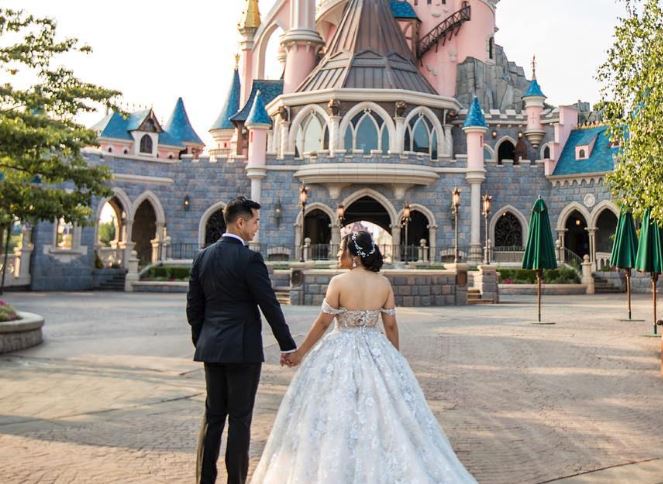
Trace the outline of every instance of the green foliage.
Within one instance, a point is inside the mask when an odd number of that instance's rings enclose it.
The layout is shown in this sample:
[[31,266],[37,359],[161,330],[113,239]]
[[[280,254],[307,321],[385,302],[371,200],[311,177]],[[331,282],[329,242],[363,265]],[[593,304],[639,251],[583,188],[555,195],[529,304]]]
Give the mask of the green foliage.
[[88,222],[92,197],[110,195],[105,183],[111,177],[106,167],[89,167],[81,153],[82,148],[96,144],[96,134],[75,121],[76,116],[82,113],[95,111],[101,106],[116,108],[112,100],[120,93],[79,80],[69,68],[54,65],[63,54],[85,54],[91,52],[89,47],[80,45],[76,39],[59,40],[56,35],[56,24],[52,19],[36,17],[20,11],[0,7],[0,75],[9,81],[0,85],[0,174],[0,224],[4,225],[15,218],[31,222],[60,219],[81,225]]
[[[498,271],[500,274],[500,283],[507,284],[536,284],[536,272],[531,270],[519,269],[504,269],[500,268]],[[580,283],[580,278],[575,270],[568,268],[557,268],[559,269],[543,270],[543,282],[547,284],[576,284]]]
[[154,266],[149,269],[147,273],[142,276],[141,280],[162,281],[188,281],[190,274],[190,267],[174,266]]
[[18,316],[15,310],[9,305],[4,302],[5,301],[0,300],[0,322],[7,322],[17,320]]
[[112,220],[108,222],[102,223],[99,224],[98,232],[99,230],[99,241],[106,246],[110,246],[110,242],[115,240],[116,234],[115,225]]
[[600,104],[604,112],[604,118],[609,125],[611,140],[620,146],[619,158],[615,171],[608,178],[613,195],[640,216],[646,208],[651,208],[653,218],[663,222],[663,129],[663,47],[663,10],[659,0],[623,0],[626,6],[626,17],[621,19],[615,30],[615,42],[608,52],[608,59],[599,69],[597,78],[602,84],[602,100]]

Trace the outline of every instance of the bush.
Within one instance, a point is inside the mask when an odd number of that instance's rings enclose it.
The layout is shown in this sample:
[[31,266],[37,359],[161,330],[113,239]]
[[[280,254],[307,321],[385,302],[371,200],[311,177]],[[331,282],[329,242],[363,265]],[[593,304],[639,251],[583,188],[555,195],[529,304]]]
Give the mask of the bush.
[[142,280],[163,281],[187,281],[190,276],[190,267],[172,266],[153,266],[147,273],[143,275]]
[[[506,284],[536,284],[536,272],[531,270],[519,269],[499,269],[500,277],[500,282]],[[568,268],[560,268],[552,270],[544,270],[543,275],[543,282],[547,284],[575,284],[580,283],[580,278],[575,270]]]
[[0,300],[0,322],[7,322],[17,320],[18,316],[15,310],[9,305],[4,302],[5,301]]

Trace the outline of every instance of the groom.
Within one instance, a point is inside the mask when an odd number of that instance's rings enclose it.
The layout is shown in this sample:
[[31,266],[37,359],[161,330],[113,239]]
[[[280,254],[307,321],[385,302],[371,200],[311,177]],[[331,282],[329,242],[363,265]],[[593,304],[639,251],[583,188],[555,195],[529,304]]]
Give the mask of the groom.
[[259,307],[269,324],[282,352],[281,364],[288,363],[287,354],[294,351],[296,347],[270,282],[267,269],[261,255],[248,249],[245,245],[254,238],[259,228],[259,204],[243,197],[238,197],[227,205],[224,212],[227,231],[219,241],[200,252],[194,259],[187,298],[187,316],[195,349],[194,360],[204,362],[207,395],[205,416],[199,442],[197,465],[197,483],[215,483],[217,475],[216,465],[220,451],[222,432],[228,418],[228,435],[225,461],[229,484],[243,484],[247,478],[251,418],[262,365],[264,360]]

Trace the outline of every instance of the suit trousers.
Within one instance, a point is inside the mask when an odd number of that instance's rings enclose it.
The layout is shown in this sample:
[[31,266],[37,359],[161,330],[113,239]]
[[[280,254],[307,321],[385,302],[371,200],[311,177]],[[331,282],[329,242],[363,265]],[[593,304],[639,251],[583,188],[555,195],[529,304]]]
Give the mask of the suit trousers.
[[197,481],[201,484],[211,484],[216,482],[217,474],[217,461],[219,456],[223,431],[227,417],[228,421],[228,433],[225,460],[228,477],[227,484],[244,484],[247,478],[249,461],[250,429],[253,409],[261,371],[261,363],[231,363],[225,364],[205,363],[205,374],[207,394],[205,415],[198,446]]

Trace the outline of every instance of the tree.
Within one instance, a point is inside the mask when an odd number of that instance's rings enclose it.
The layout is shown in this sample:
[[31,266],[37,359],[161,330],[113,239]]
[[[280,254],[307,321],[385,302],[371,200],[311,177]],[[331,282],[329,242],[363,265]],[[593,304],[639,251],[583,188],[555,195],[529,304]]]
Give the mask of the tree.
[[99,241],[103,243],[106,246],[110,246],[110,242],[115,240],[116,236],[115,223],[111,219],[111,221],[100,223],[98,231],[99,233]]
[[623,0],[626,6],[626,17],[621,19],[615,30],[615,42],[608,52],[608,59],[598,70],[598,78],[602,83],[602,106],[609,129],[611,141],[619,146],[618,158],[614,172],[607,179],[614,196],[638,216],[647,208],[651,208],[655,219],[663,222],[663,122],[663,31],[663,12],[658,0]]
[[116,108],[114,100],[120,93],[79,80],[70,68],[54,65],[63,55],[91,53],[91,49],[73,38],[58,40],[56,33],[56,24],[52,19],[35,17],[22,11],[0,8],[0,75],[11,80],[0,86],[0,223],[5,226],[15,219],[33,223],[45,220],[51,221],[62,218],[67,222],[82,225],[89,222],[93,196],[108,196],[110,192],[106,185],[111,173],[104,167],[90,167],[80,152],[84,147],[96,145],[96,133],[76,122],[76,117],[82,113],[96,111],[99,107]]

